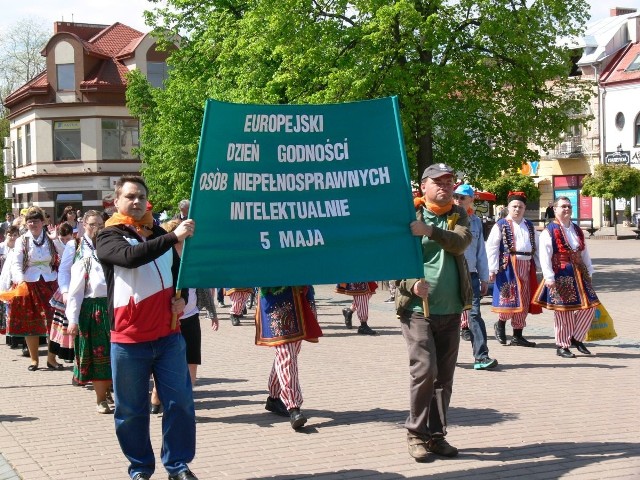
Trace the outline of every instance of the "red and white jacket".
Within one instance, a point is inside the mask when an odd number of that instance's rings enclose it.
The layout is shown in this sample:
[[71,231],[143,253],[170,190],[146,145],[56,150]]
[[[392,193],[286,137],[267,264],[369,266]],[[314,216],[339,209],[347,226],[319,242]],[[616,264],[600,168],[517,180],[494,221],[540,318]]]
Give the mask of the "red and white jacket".
[[[131,228],[124,225],[115,225],[103,229],[98,235],[96,243],[96,251],[103,268],[107,284],[107,293],[111,326],[111,341],[115,343],[137,343],[156,340],[172,334],[181,332],[178,321],[175,329],[171,330],[171,300],[175,293],[174,286],[177,280],[179,265],[179,257],[173,246],[179,241],[174,233],[167,233],[161,228],[154,225],[152,235],[145,239],[141,237]],[[187,301],[188,289],[183,289],[183,298]]]

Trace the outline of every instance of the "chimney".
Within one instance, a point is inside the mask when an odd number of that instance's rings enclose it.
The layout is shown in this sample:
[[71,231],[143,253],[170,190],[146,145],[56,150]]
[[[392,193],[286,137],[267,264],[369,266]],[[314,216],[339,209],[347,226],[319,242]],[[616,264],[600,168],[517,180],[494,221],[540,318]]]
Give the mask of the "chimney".
[[634,8],[616,7],[611,9],[610,10],[610,17],[612,17],[634,13],[638,10]]
[[56,21],[54,24],[54,34],[63,32],[72,33],[76,35],[80,38],[85,41],[90,39],[103,30],[108,27],[108,25],[94,24],[78,23],[72,22]]

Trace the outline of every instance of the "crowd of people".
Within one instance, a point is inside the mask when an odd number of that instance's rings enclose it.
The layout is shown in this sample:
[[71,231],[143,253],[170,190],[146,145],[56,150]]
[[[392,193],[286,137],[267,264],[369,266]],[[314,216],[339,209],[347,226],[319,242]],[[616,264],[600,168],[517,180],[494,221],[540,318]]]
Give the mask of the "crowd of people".
[[[180,202],[180,214],[160,226],[153,218],[143,178],[125,175],[115,184],[115,212],[110,216],[95,210],[80,213],[68,206],[55,226],[47,224],[47,214],[35,205],[24,210],[16,220],[10,212],[1,226],[6,238],[0,245],[0,297],[5,303],[0,312],[0,327],[13,347],[20,338],[30,359],[27,371],[40,370],[39,347],[43,338],[48,339],[46,368],[51,371],[65,368],[57,359],[73,364],[73,384],[93,386],[97,413],[114,415],[116,436],[129,465],[129,477],[135,480],[149,479],[155,470],[155,459],[149,436],[149,414],[163,412],[163,464],[171,480],[197,479],[188,467],[197,449],[193,389],[202,359],[200,313],[204,309],[214,331],[219,329],[215,289],[175,289],[183,242],[196,233],[195,222],[189,218],[189,200]],[[506,323],[510,321],[513,330],[509,346],[536,347],[523,336],[527,315],[545,308],[554,311],[557,356],[574,359],[573,347],[586,356],[590,354],[584,342],[598,300],[591,283],[593,269],[581,229],[571,222],[571,201],[562,195],[553,202],[554,217],[540,234],[524,216],[527,198],[523,192],[509,192],[506,216],[496,222],[485,244],[481,220],[473,213],[474,188],[458,182],[454,170],[445,164],[433,164],[424,171],[420,185],[422,196],[415,200],[416,218],[406,229],[421,240],[423,277],[392,281],[391,296],[409,354],[409,414],[405,424],[409,454],[417,461],[426,461],[433,455],[455,457],[459,451],[446,440],[447,418],[461,334],[471,341],[475,370],[495,369],[499,362],[489,356],[486,327],[480,311],[480,301],[493,281],[492,310],[498,315],[493,329],[499,344],[507,345]],[[274,347],[275,357],[267,383],[266,411],[288,418],[292,428],[299,431],[308,421],[301,409],[303,401],[297,363],[302,341],[317,342],[323,334],[318,321],[312,285],[259,288],[228,288],[231,324],[238,326],[250,299],[255,301],[255,345]],[[352,297],[351,305],[342,309],[346,328],[352,328],[352,313],[357,313],[360,335],[377,335],[368,325],[368,306],[378,282],[338,283],[335,291]],[[537,269],[542,270],[542,281],[536,280]]]

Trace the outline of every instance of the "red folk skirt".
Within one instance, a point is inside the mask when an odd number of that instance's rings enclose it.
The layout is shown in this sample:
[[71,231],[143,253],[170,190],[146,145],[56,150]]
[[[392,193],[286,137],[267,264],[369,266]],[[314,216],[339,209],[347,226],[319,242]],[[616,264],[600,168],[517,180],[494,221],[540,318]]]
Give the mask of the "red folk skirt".
[[7,324],[7,335],[14,336],[47,336],[53,317],[53,308],[49,302],[58,287],[56,280],[48,282],[41,277],[37,282],[27,282],[29,293],[27,296],[13,298],[10,303],[10,312]]

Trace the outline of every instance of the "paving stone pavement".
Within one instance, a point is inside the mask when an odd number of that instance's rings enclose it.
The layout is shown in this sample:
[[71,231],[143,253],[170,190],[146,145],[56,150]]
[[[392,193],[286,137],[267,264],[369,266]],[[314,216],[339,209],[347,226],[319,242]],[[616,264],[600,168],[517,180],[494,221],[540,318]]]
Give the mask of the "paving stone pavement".
[[[408,408],[408,365],[405,345],[385,289],[372,297],[369,324],[381,334],[373,338],[345,329],[341,309],[349,303],[347,297],[336,295],[331,286],[316,286],[320,322],[325,334],[318,344],[303,344],[299,366],[305,401],[303,411],[310,420],[301,432],[292,431],[287,420],[264,411],[266,383],[273,359],[273,350],[253,345],[255,331],[251,319],[244,319],[240,327],[231,327],[227,309],[220,309],[221,324],[219,332],[209,331],[206,319],[202,319],[204,356],[195,393],[197,420],[197,456],[191,466],[200,479],[293,479],[313,477],[325,479],[400,479],[404,478],[473,479],[640,479],[640,335],[636,322],[640,294],[640,241],[588,240],[588,245],[596,267],[595,288],[614,320],[617,339],[587,344],[595,355],[563,360],[555,355],[551,313],[530,317],[525,335],[539,344],[535,349],[502,346],[490,335],[490,355],[501,362],[493,371],[474,371],[470,344],[462,341],[449,416],[449,441],[461,450],[457,459],[436,458],[426,464],[415,463],[407,453],[403,424]],[[93,392],[71,385],[71,370],[27,372],[28,359],[0,344],[0,480],[93,479],[127,479],[127,464],[116,441],[112,416],[95,414]],[[151,417],[152,443],[159,456],[161,417]],[[482,309],[489,332],[496,317],[485,304]],[[160,463],[153,478],[167,478]],[[45,364],[45,347],[41,347],[41,364]],[[381,258],[393,258],[392,251]]]

